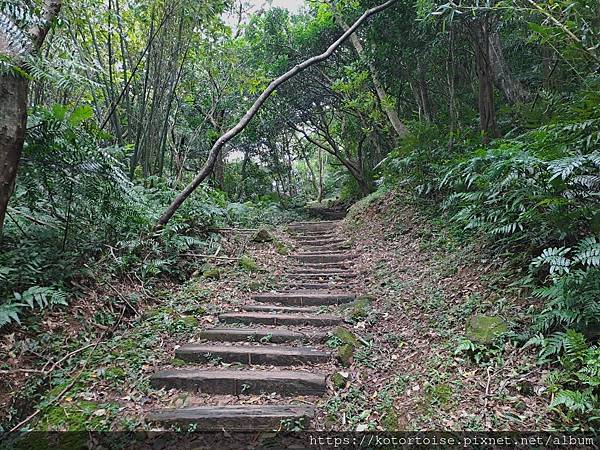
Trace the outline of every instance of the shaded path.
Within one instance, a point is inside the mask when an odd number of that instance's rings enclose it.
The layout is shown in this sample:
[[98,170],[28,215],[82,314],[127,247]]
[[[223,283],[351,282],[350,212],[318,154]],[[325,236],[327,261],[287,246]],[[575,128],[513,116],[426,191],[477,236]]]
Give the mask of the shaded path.
[[[327,330],[344,322],[335,306],[353,301],[355,297],[351,285],[353,277],[353,255],[338,230],[338,221],[297,223],[289,226],[288,230],[301,250],[289,257],[284,277],[279,281],[277,291],[253,295],[252,302],[244,305],[241,312],[227,312],[219,316],[220,326],[202,331],[200,343],[185,344],[176,350],[176,357],[186,362],[189,367],[160,371],[151,377],[151,384],[157,388],[177,389],[214,395],[227,394],[231,395],[273,393],[292,398],[292,404],[204,406],[158,410],[149,414],[148,420],[168,426],[192,426],[196,430],[279,430],[284,423],[308,426],[315,413],[315,406],[293,401],[297,396],[323,396],[327,391],[327,381],[330,373],[318,366],[330,362],[332,354],[312,347],[317,343],[323,343],[328,337]],[[232,365],[226,368],[198,368],[193,365],[213,361]]]

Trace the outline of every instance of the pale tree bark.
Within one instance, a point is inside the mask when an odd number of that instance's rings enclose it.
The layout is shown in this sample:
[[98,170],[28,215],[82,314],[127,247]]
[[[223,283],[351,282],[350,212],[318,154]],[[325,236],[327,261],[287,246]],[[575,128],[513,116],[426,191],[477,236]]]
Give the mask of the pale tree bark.
[[305,130],[290,123],[290,126],[303,136],[306,140],[318,148],[321,149],[335,157],[348,171],[358,184],[362,195],[365,196],[371,193],[374,188],[365,175],[362,165],[360,154],[357,162],[348,156],[345,156],[337,144],[329,133],[325,134],[320,134],[319,137],[325,141],[327,145],[310,135]]
[[[353,32],[350,36],[350,40],[359,57],[364,60],[368,67],[372,82],[374,87],[382,109],[386,115],[395,132],[399,138],[404,138],[408,133],[407,127],[403,124],[394,108],[389,105],[389,100],[383,84],[380,79],[378,71],[374,64],[366,59],[364,48],[357,35]],[[334,12],[335,20],[346,33],[350,28],[338,12],[336,12],[335,6],[331,5]]]
[[[1,238],[8,203],[13,191],[24,142],[27,119],[27,101],[29,82],[14,71],[0,74],[0,236]],[[40,19],[25,33],[12,24],[9,30],[0,25],[0,54],[12,60],[15,65],[20,65],[25,57],[38,51],[42,45],[48,33],[52,21],[59,13],[61,6],[61,0],[45,0]],[[15,42],[15,33],[22,37],[22,42]],[[5,22],[11,20],[5,16]]]
[[[322,197],[320,189],[319,182],[310,162],[310,159],[306,148],[304,148],[300,139],[296,133],[291,133],[296,140],[298,145],[298,152],[304,161],[307,167],[309,174],[310,181],[318,198]],[[296,131],[293,127],[292,131]],[[320,149],[317,150],[320,151]]]
[[424,119],[428,122],[433,122],[433,113],[431,104],[429,96],[429,92],[425,76],[425,69],[422,62],[418,62],[418,80],[419,94],[420,102],[423,113]]
[[317,202],[320,203],[322,202],[324,194],[324,173],[325,161],[323,157],[322,149],[320,148],[317,150],[318,154],[318,187]]
[[259,96],[236,125],[223,134],[215,143],[209,152],[207,160],[200,171],[188,186],[180,193],[176,197],[171,204],[164,212],[157,222],[157,227],[161,227],[168,223],[179,207],[210,174],[224,145],[244,130],[250,121],[257,113],[265,102],[276,89],[287,81],[308,68],[329,58],[341,44],[345,42],[369,17],[382,11],[394,4],[397,0],[388,0],[387,2],[365,11],[349,29],[345,32],[321,54],[312,57],[296,65],[279,77],[273,80]]
[[503,92],[508,101],[512,104],[528,101],[531,97],[531,94],[513,75],[505,59],[501,41],[498,32],[495,31],[490,34],[490,60],[494,76],[494,80],[497,85]]

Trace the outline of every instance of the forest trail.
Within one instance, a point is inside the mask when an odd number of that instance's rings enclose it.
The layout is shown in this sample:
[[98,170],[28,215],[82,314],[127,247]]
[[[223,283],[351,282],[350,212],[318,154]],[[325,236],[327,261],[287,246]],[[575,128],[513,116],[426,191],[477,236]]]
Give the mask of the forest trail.
[[[255,405],[245,404],[202,406],[161,409],[151,412],[146,420],[168,426],[191,427],[196,431],[215,430],[264,430],[305,428],[315,415],[315,406],[310,397],[317,398],[326,394],[332,353],[315,347],[323,344],[330,336],[327,332],[344,323],[343,316],[336,311],[338,306],[352,302],[356,297],[353,281],[355,274],[353,264],[354,255],[338,229],[338,221],[304,222],[289,225],[288,230],[299,251],[289,256],[285,274],[274,291],[253,295],[250,302],[243,305],[240,312],[223,312],[219,317],[220,326],[203,330],[199,342],[187,343],[176,349],[176,357],[186,362],[186,367],[159,371],[150,378],[154,387],[217,395],[250,395],[274,393],[290,399],[290,404]],[[221,363],[219,368],[202,366],[215,361]]]

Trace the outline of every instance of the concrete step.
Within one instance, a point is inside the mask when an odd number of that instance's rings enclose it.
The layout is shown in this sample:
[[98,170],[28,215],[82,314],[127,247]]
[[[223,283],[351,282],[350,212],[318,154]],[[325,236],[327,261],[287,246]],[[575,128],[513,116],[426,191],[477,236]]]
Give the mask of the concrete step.
[[303,325],[314,326],[326,326],[337,325],[343,323],[343,318],[339,316],[335,316],[326,314],[317,314],[313,315],[307,314],[285,314],[267,313],[251,312],[249,313],[228,313],[219,315],[219,320],[224,323],[262,324],[265,325],[294,325],[299,326]]
[[252,345],[241,346],[241,345],[234,346],[202,344],[186,344],[176,350],[176,357],[185,361],[194,362],[206,362],[216,358],[225,363],[239,363],[251,365],[264,365],[285,366],[327,362],[330,358],[330,354],[309,348],[295,347]]
[[311,283],[310,282],[302,283],[288,283],[280,284],[278,290],[282,290],[288,293],[291,291],[298,291],[297,293],[307,294],[314,293],[310,291],[330,290],[331,291],[347,291],[351,289],[350,285],[344,284],[339,284],[328,282],[318,282],[316,281]]
[[[308,255],[315,255],[319,256],[324,255],[334,255],[339,254],[345,252],[341,252],[334,250],[317,250],[313,251],[308,251],[298,252],[293,255],[296,256],[301,255],[299,256]],[[357,256],[356,255],[349,253],[347,253],[353,256]]]
[[307,252],[326,252],[324,251],[339,252],[351,249],[351,245],[346,243],[341,243],[327,244],[321,245],[317,245],[303,244],[296,246]]
[[302,262],[313,263],[324,263],[341,262],[348,261],[352,259],[356,258],[356,255],[350,253],[330,252],[316,252],[312,253],[299,253],[292,255],[295,259]]
[[354,267],[353,261],[349,261],[345,262],[320,263],[306,263],[298,262],[290,267],[296,269],[301,269],[305,268],[310,269],[337,269],[348,270]]
[[255,301],[263,303],[277,303],[290,306],[311,306],[332,305],[351,302],[355,299],[355,295],[350,293],[334,294],[304,294],[286,293],[284,294],[267,293],[254,295],[251,298]]
[[338,221],[314,221],[312,222],[304,222],[292,223],[287,226],[287,229],[292,231],[303,230],[317,231],[322,230],[329,230],[334,229],[342,222]]
[[318,247],[334,245],[339,245],[349,242],[343,239],[335,237],[324,239],[321,237],[313,237],[315,238],[296,239],[294,243],[295,246],[309,246]]
[[259,431],[275,431],[281,428],[282,421],[290,421],[301,424],[304,428],[308,428],[310,421],[314,416],[315,412],[313,407],[304,405],[229,405],[225,406],[205,406],[176,409],[167,409],[150,412],[145,419],[149,422],[160,423],[166,425],[179,426],[186,428],[192,426],[195,431]]
[[313,313],[319,310],[315,307],[290,307],[286,306],[264,305],[247,305],[242,308],[244,311],[257,312],[266,312],[289,313]]
[[262,340],[274,343],[280,343],[296,341],[304,341],[321,342],[327,337],[326,333],[291,331],[293,330],[255,327],[216,327],[202,331],[199,338],[211,341],[234,342],[259,342]]
[[[321,275],[323,274],[328,275],[349,274],[353,273],[346,269],[328,268],[321,269],[307,268],[293,268],[293,269],[285,272],[285,274],[290,274],[294,275],[299,274],[312,274]],[[355,273],[352,275],[356,275]]]
[[340,237],[336,236],[331,238],[325,239],[318,236],[314,236],[309,238],[303,239],[295,239],[296,245],[314,245],[312,246],[327,245],[338,244],[343,243],[348,241]]
[[334,230],[316,230],[300,229],[295,230],[288,230],[289,235],[295,239],[312,238],[321,238],[325,239],[334,238],[339,238],[341,235]]
[[357,278],[358,274],[354,272],[337,273],[325,272],[315,274],[307,273],[303,273],[287,274],[286,279],[307,281],[311,282],[321,280],[327,280],[334,279],[343,280],[352,279]]
[[175,370],[166,370],[153,374],[150,378],[151,385],[155,388],[177,389],[210,394],[227,394],[232,395],[270,393],[275,392],[285,396],[304,395],[323,395],[326,390],[326,376],[322,374],[316,374],[311,372],[293,371],[262,371],[240,370],[216,370],[179,369]]

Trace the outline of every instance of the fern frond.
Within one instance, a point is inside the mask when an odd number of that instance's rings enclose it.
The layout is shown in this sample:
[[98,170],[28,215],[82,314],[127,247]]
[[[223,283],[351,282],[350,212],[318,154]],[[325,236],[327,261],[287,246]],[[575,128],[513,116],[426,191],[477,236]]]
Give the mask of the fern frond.
[[588,236],[588,237],[580,241],[577,245],[573,261],[579,263],[583,264],[585,266],[593,266],[597,267],[600,266],[600,240],[595,236]]
[[570,248],[561,247],[559,248],[548,248],[544,249],[541,255],[532,261],[532,266],[537,267],[545,265],[550,265],[550,274],[559,274],[568,273],[573,261],[565,256],[570,252]]

